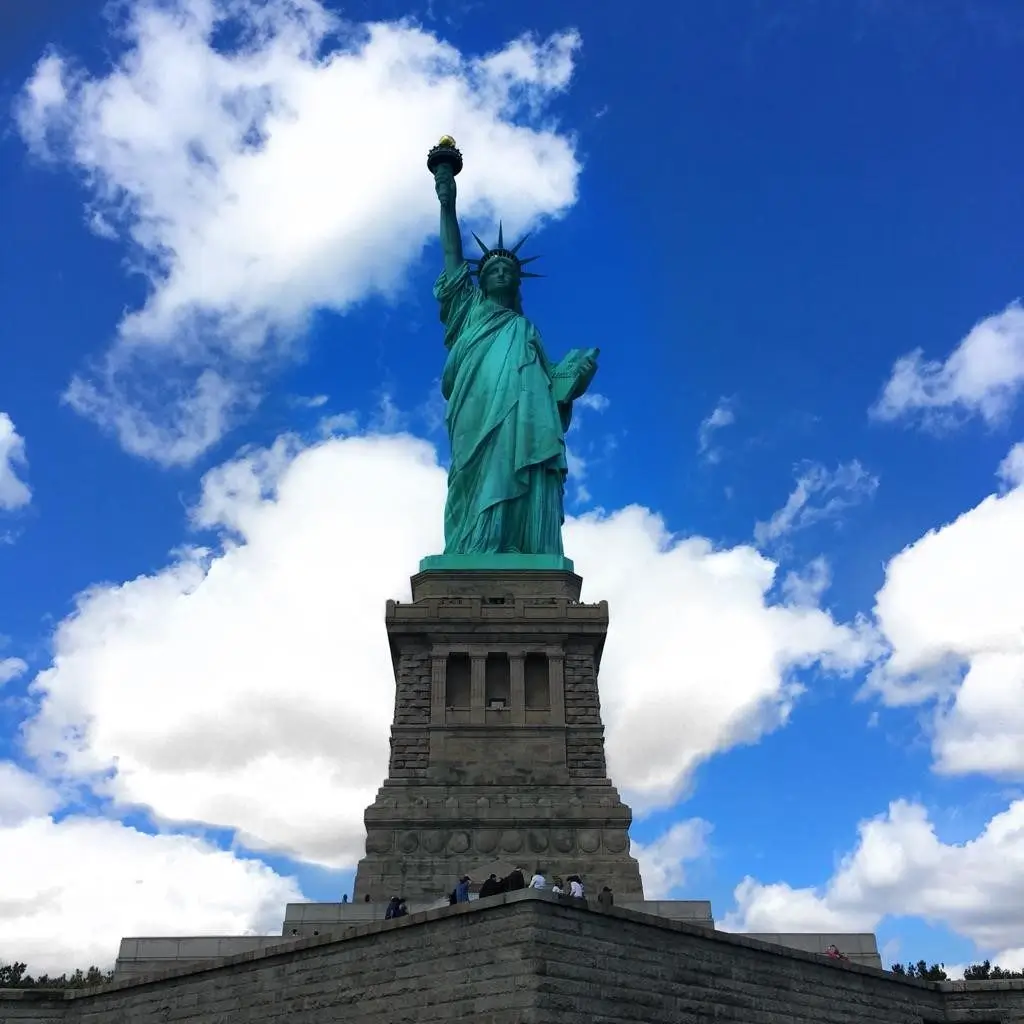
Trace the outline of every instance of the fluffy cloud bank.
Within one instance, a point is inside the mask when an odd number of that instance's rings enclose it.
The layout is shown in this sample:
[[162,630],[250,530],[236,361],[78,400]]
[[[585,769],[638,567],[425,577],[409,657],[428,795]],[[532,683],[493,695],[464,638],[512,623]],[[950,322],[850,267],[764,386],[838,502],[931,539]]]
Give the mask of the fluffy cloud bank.
[[[982,773],[998,777],[1020,777],[1024,770],[1024,536],[1024,442],[1014,445],[995,471],[1002,488],[953,521],[927,533],[888,562],[884,585],[876,596],[875,618],[891,649],[891,656],[870,676],[868,688],[892,706],[935,702],[932,741],[936,770],[950,774]],[[992,426],[1007,419],[1024,384],[1024,308],[1016,301],[1000,313],[979,321],[944,362],[923,361],[920,350],[898,360],[873,412],[880,419],[912,418],[928,426],[952,426],[975,414]]]
[[[212,533],[209,546],[184,549],[159,573],[80,594],[75,612],[55,630],[53,663],[32,684],[41,705],[25,731],[28,752],[57,777],[87,781],[122,805],[143,805],[166,821],[197,821],[232,828],[251,849],[274,849],[326,865],[351,865],[363,849],[362,813],[386,772],[393,680],[383,623],[384,601],[408,594],[408,578],[422,555],[439,549],[445,479],[432,447],[407,435],[331,439],[307,448],[285,438],[269,450],[253,451],[208,474],[192,520]],[[613,623],[601,671],[610,764],[617,782],[640,808],[673,801],[699,762],[739,743],[750,742],[782,722],[798,695],[797,672],[818,662],[839,672],[854,668],[873,652],[868,639],[808,602],[772,603],[775,565],[749,546],[720,551],[704,539],[671,537],[658,517],[639,507],[568,522],[566,543],[583,575],[588,598],[610,600]]]
[[403,23],[352,26],[337,19],[317,0],[272,0],[252,5],[223,0],[146,0],[121,7],[113,66],[94,76],[54,53],[43,57],[23,92],[17,115],[21,134],[36,155],[77,171],[89,192],[89,222],[98,233],[130,242],[134,264],[151,282],[147,301],[124,317],[106,354],[72,380],[65,397],[74,407],[117,435],[125,449],[167,464],[188,463],[216,442],[238,414],[259,399],[259,367],[285,350],[315,309],[342,310],[371,294],[393,290],[436,227],[436,201],[424,166],[425,152],[442,132],[454,133],[468,158],[459,180],[461,209],[470,219],[501,214],[512,228],[563,211],[574,202],[579,168],[570,139],[551,127],[547,103],[570,83],[578,38],[570,31],[542,40],[522,38],[487,56],[467,56],[422,29]]
[[991,775],[1019,777],[1024,768],[1024,577],[1024,487],[1019,486],[1001,495],[992,495],[948,525],[931,532],[890,560],[884,583],[876,598],[876,618],[892,648],[891,658],[872,675],[868,686],[891,705],[937,701],[933,746],[937,770],[948,773],[983,772]]
[[24,439],[17,433],[13,421],[6,413],[0,412],[0,510],[13,510],[27,505],[31,499],[31,491],[17,473],[26,465]]
[[643,881],[645,898],[652,900],[672,898],[672,892],[685,884],[687,864],[707,856],[707,839],[712,830],[711,824],[701,819],[691,819],[676,823],[652,842],[647,844],[631,843],[631,852],[638,860]]
[[76,816],[57,822],[48,815],[62,798],[13,764],[0,761],[0,960],[22,958],[33,972],[57,974],[92,965],[111,967],[121,938],[126,935],[209,934],[271,934],[280,929],[285,903],[302,898],[295,881],[278,876],[263,863],[240,857],[185,835],[148,835],[110,820]]
[[884,916],[915,915],[930,921],[940,921],[976,942],[980,949],[994,952],[995,963],[1017,969],[1024,967],[1020,922],[1024,907],[1024,801],[1017,801],[990,821],[978,837],[963,844],[944,844],[939,840],[924,808],[904,801],[893,802],[886,814],[860,824],[858,847],[842,860],[838,870],[824,887],[795,889],[784,883],[764,885],[748,877],[736,889],[737,908],[720,926],[731,930],[761,932],[873,931]]

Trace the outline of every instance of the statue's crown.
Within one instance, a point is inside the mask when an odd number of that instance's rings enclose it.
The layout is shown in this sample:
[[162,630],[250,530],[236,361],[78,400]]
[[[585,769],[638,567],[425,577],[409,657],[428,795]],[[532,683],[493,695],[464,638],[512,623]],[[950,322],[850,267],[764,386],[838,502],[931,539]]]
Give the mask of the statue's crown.
[[520,248],[529,236],[529,234],[522,236],[518,242],[509,249],[504,246],[502,225],[500,220],[496,247],[490,248],[473,232],[473,237],[481,249],[482,255],[479,259],[467,259],[472,274],[479,275],[488,261],[498,257],[510,260],[515,263],[521,278],[537,278],[545,276],[521,270],[523,266],[539,258],[539,255],[520,259],[517,254]]

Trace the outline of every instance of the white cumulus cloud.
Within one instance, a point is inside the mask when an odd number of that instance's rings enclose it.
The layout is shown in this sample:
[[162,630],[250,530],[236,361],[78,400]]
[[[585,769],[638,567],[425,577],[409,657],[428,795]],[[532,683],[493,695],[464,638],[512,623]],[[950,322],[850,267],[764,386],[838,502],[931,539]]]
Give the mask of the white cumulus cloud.
[[648,844],[631,843],[631,852],[639,862],[646,898],[652,900],[671,898],[674,891],[685,883],[687,865],[706,856],[708,851],[707,841],[712,829],[711,824],[701,819],[691,819],[675,823],[664,833]]
[[41,779],[9,761],[0,761],[0,962],[26,961],[31,973],[59,974],[94,965],[106,968],[112,966],[122,937],[133,935],[216,935],[273,934],[281,929],[285,904],[303,898],[294,879],[281,877],[264,864],[219,849],[199,839],[183,835],[149,835],[102,817],[72,816],[57,820],[52,815],[65,803],[63,796]]
[[17,678],[24,674],[27,670],[27,663],[22,659],[15,657],[0,658],[0,686]]
[[789,571],[782,582],[782,592],[787,601],[796,605],[817,606],[832,580],[830,564],[825,556],[818,556],[807,564],[802,571]]
[[260,370],[287,350],[315,309],[343,311],[366,296],[393,292],[436,228],[436,200],[424,165],[426,151],[444,131],[454,133],[467,159],[459,182],[461,210],[469,220],[499,216],[513,229],[564,211],[574,202],[579,168],[571,139],[547,115],[549,100],[569,85],[579,38],[570,30],[540,40],[524,37],[484,56],[466,55],[411,22],[352,25],[336,18],[317,0],[266,0],[258,5],[222,0],[144,0],[123,7],[111,64],[93,75],[57,53],[43,56],[22,93],[17,113],[22,137],[36,155],[76,171],[89,193],[88,221],[104,236],[123,238],[150,287],[144,304],[123,316],[106,351],[72,380],[64,397],[78,410],[114,433],[127,450],[169,464],[188,463],[217,442],[238,415],[258,401]]
[[891,559],[876,599],[875,616],[892,654],[870,677],[868,687],[892,705],[937,701],[932,742],[937,771],[956,774],[973,772],[1018,777],[1024,772],[1024,497],[1024,486],[999,495],[993,494],[949,524],[933,530]]
[[57,792],[42,780],[9,761],[0,761],[0,828],[17,826],[27,819],[35,816],[48,814],[58,808],[62,801]]
[[[286,437],[268,450],[251,451],[208,474],[192,521],[213,532],[207,546],[180,550],[163,570],[116,585],[99,585],[78,596],[76,610],[55,629],[52,664],[31,685],[39,711],[25,726],[26,751],[55,777],[87,781],[121,805],[142,805],[167,822],[201,822],[233,829],[250,849],[275,849],[324,865],[351,865],[363,852],[362,813],[385,775],[394,681],[382,618],[386,599],[405,596],[420,556],[440,550],[445,474],[431,445],[407,436],[352,436],[304,447]],[[819,663],[829,670],[849,672],[873,653],[860,627],[840,624],[819,608],[770,601],[776,566],[753,548],[716,549],[707,539],[672,537],[656,514],[633,507],[568,521],[566,544],[585,580],[585,599],[611,601],[612,625],[602,664],[602,692],[612,776],[639,808],[672,802],[701,761],[780,725],[799,694],[798,672]]]
[[878,488],[879,478],[866,470],[858,460],[840,464],[832,471],[817,463],[805,463],[797,468],[797,482],[782,508],[778,509],[768,521],[755,523],[754,534],[757,543],[763,546],[821,521],[838,519],[847,510],[871,498]]
[[31,973],[59,974],[90,966],[112,967],[122,936],[279,934],[286,904],[303,898],[294,879],[281,877],[263,863],[221,850],[196,838],[180,835],[149,835],[104,818],[72,817],[57,821],[45,816],[26,818],[15,826],[0,825],[0,961],[23,960]]
[[832,878],[821,888],[794,888],[784,883],[764,884],[748,877],[735,889],[736,907],[719,926],[734,931],[781,932],[873,931],[885,916],[914,916],[943,924],[974,941],[982,952],[1004,967],[1019,969],[1024,966],[1019,924],[1024,911],[1024,801],[1016,801],[991,819],[977,837],[964,843],[945,844],[939,839],[924,807],[905,801],[893,801],[886,814],[860,824],[858,847],[844,858]]
[[871,410],[871,415],[879,420],[892,421],[903,418],[917,421],[930,428],[947,428],[976,415],[990,425],[998,424],[1009,412],[1024,384],[1024,311],[1019,302],[1013,302],[1001,312],[978,322],[945,361],[926,360],[920,348],[897,360],[878,400]]
[[1024,442],[1019,442],[1014,445],[1000,464],[998,468],[997,474],[1001,481],[1008,487],[1019,487],[1024,485]]
[[31,490],[17,474],[26,464],[24,440],[17,432],[10,416],[0,411],[0,509],[13,510],[27,505],[31,500]]

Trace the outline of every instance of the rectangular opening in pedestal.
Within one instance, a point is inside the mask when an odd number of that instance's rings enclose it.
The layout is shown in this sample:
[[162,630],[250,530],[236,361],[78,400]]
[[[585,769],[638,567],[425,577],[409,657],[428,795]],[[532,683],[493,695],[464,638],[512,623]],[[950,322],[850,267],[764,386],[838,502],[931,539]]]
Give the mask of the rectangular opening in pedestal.
[[525,705],[528,710],[548,710],[550,706],[550,690],[548,658],[546,654],[540,653],[528,653],[525,658],[524,668],[525,698]]
[[485,675],[485,703],[488,710],[501,710],[509,708],[511,703],[511,677],[509,657],[506,653],[489,653],[486,658]]
[[445,703],[447,708],[459,710],[469,710],[471,703],[471,663],[468,654],[462,653],[448,654],[446,669]]

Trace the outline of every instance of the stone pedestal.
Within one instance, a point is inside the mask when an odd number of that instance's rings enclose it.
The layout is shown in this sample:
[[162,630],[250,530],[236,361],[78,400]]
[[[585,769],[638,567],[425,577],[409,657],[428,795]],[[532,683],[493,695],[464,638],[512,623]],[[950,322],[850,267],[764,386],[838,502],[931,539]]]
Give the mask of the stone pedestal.
[[357,869],[353,899],[385,900],[396,894],[414,900],[444,896],[462,874],[479,875],[490,867],[521,866],[528,875],[539,865],[548,876],[580,873],[592,895],[607,884],[620,899],[643,899],[638,864],[629,854],[631,814],[607,776],[597,679],[608,623],[608,603],[580,604],[581,578],[568,570],[427,570],[412,578],[413,603],[387,602],[386,621],[396,681],[389,775],[366,814],[366,854]]

